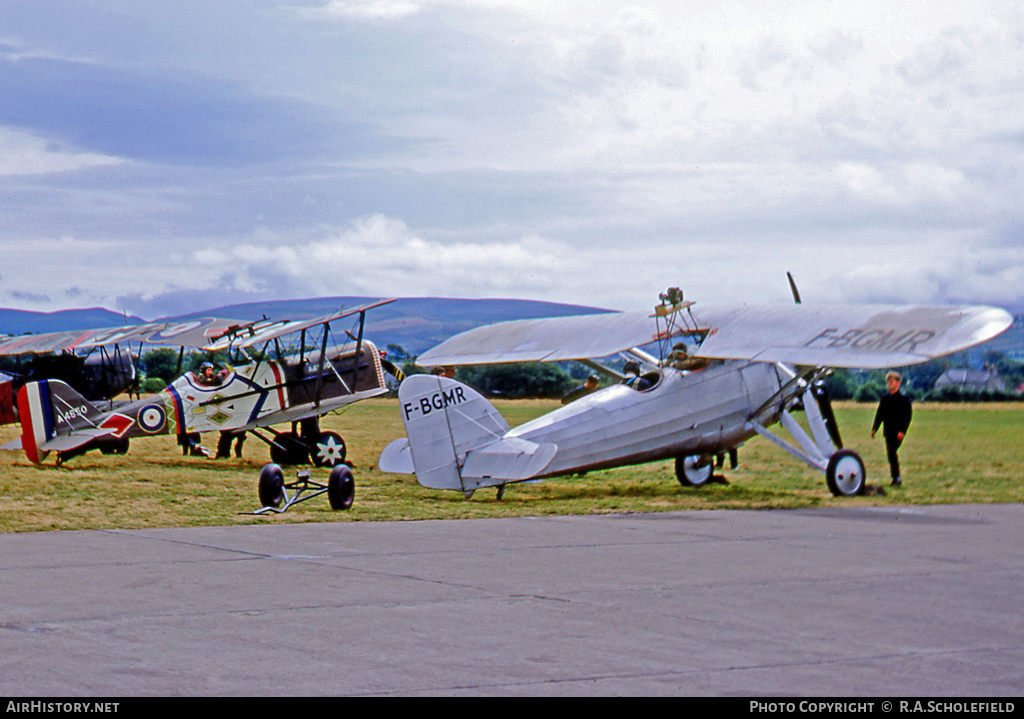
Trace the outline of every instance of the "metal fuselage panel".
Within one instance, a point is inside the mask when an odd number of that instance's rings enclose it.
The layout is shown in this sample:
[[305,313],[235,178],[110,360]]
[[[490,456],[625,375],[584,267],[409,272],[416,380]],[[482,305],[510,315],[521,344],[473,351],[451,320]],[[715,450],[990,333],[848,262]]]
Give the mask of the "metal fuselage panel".
[[543,476],[552,476],[586,470],[629,465],[686,455],[721,452],[736,446],[754,435],[748,424],[751,414],[780,390],[780,381],[775,365],[739,361],[713,365],[699,372],[685,373],[665,368],[661,380],[650,390],[636,391],[622,384],[607,387],[510,431],[506,436],[523,438],[536,443],[553,442],[559,449]]

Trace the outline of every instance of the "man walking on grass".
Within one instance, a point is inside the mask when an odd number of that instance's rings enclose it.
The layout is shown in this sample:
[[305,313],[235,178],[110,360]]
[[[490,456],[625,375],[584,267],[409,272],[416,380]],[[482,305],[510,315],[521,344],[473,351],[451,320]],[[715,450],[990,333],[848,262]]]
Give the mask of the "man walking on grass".
[[902,482],[897,453],[905,437],[912,419],[912,407],[910,399],[899,392],[902,377],[897,372],[889,372],[886,377],[888,393],[881,398],[873,423],[871,434],[873,439],[880,426],[884,425],[883,434],[885,438],[888,458],[893,486],[901,486]]

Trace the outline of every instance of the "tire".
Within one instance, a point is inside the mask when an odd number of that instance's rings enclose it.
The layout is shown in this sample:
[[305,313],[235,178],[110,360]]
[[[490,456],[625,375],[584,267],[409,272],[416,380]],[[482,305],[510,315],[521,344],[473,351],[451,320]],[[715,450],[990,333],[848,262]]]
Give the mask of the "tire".
[[860,456],[852,450],[844,449],[838,451],[830,458],[826,472],[826,481],[830,491],[835,496],[855,496],[862,493],[866,482],[866,473],[865,466]]
[[322,432],[310,443],[309,450],[310,459],[316,467],[335,467],[344,462],[347,451],[343,438],[335,432]]
[[278,507],[284,500],[284,474],[282,469],[278,464],[268,463],[261,469],[258,486],[258,495],[262,507]]
[[310,459],[308,446],[293,432],[277,434],[270,447],[271,462],[280,465],[303,465],[308,464]]
[[714,465],[712,461],[703,462],[699,455],[677,456],[675,464],[676,476],[682,486],[700,487],[707,483],[712,477],[714,470]]
[[348,510],[352,505],[354,500],[355,486],[354,477],[350,468],[344,464],[339,464],[333,468],[328,479],[327,494],[331,508],[335,510]]
[[128,453],[130,442],[128,438],[121,438],[100,442],[99,447],[102,455],[122,455]]

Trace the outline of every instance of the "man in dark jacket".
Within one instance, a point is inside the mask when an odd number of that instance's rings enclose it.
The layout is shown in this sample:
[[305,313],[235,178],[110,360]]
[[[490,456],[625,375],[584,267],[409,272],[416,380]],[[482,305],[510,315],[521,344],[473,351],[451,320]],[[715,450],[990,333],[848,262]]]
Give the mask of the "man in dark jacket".
[[883,432],[885,439],[893,486],[900,486],[902,482],[897,453],[908,430],[912,417],[912,407],[910,399],[899,392],[901,377],[897,372],[889,372],[886,377],[888,393],[881,398],[870,434],[873,439],[880,426],[884,425]]

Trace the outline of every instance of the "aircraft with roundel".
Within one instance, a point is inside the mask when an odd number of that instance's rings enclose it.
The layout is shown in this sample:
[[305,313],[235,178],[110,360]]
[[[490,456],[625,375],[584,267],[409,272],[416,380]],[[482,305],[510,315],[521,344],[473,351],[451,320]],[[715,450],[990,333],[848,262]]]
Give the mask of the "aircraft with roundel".
[[[8,338],[0,342],[0,354],[51,351],[72,351],[90,347],[126,345],[129,341],[197,348],[206,353],[221,352],[244,359],[207,374],[188,371],[160,392],[108,410],[100,409],[65,382],[51,378],[27,383],[18,392],[17,403],[22,432],[19,445],[31,462],[41,463],[53,452],[59,464],[95,448],[110,455],[127,452],[130,440],[169,434],[185,437],[208,432],[249,433],[269,444],[272,461],[281,464],[309,464],[333,467],[345,461],[345,441],[337,433],[320,431],[319,417],[354,402],[388,392],[384,360],[374,344],[363,336],[366,312],[394,300],[380,300],[308,320],[242,322],[209,318],[179,323],[155,323],[122,328]],[[344,320],[353,324],[352,330],[344,330],[342,342],[333,341],[332,325],[339,328]],[[298,340],[295,348],[289,350],[283,343],[284,336]],[[289,425],[288,429],[274,429],[279,424]]]

